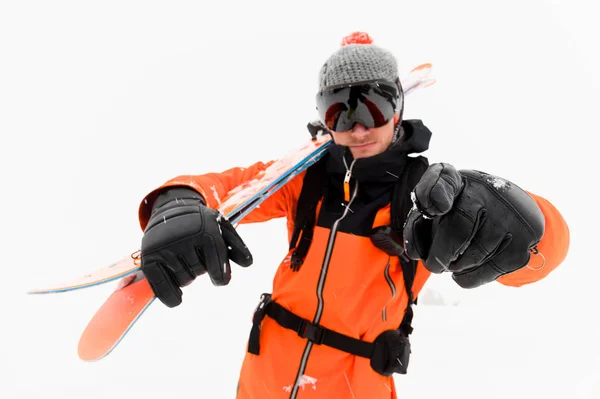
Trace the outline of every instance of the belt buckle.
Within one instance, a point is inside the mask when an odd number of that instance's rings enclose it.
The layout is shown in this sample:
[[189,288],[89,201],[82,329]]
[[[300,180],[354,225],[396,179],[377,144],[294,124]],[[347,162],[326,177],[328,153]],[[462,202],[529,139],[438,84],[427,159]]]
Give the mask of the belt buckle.
[[266,311],[267,304],[268,305],[271,301],[271,295],[266,293],[261,295],[259,303],[255,309],[254,314],[254,320],[256,321],[260,321],[264,318]]
[[323,343],[324,329],[320,326],[312,323],[304,319],[303,319],[300,324],[297,332],[300,337],[307,339],[315,344],[319,345]]

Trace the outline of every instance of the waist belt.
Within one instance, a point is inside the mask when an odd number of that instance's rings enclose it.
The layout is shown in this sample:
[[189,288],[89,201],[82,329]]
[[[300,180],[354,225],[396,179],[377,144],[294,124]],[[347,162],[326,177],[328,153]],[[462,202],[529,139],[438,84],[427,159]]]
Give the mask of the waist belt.
[[258,355],[260,351],[260,328],[262,320],[267,315],[278,323],[282,327],[295,331],[301,338],[305,338],[317,345],[324,345],[358,356],[371,359],[375,348],[375,344],[351,337],[334,331],[313,323],[291,312],[272,300],[270,294],[262,294],[260,302],[254,313],[253,322],[248,345],[248,352]]

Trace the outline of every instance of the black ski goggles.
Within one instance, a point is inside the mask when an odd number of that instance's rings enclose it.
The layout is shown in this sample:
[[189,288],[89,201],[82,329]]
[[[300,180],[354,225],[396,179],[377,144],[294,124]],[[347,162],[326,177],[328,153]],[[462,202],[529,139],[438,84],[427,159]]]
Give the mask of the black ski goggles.
[[403,106],[403,93],[399,82],[393,83],[386,81],[371,81],[357,83],[349,85],[332,86],[320,91],[316,96],[317,110],[322,123],[330,130],[336,132],[343,132],[351,130],[356,122],[368,128],[376,128],[387,124]]

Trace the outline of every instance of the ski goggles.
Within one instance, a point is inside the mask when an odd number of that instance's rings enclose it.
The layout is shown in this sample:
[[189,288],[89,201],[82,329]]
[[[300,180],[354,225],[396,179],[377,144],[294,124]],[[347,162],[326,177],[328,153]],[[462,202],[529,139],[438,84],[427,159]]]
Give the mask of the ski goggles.
[[403,93],[399,84],[386,81],[370,81],[329,87],[317,93],[316,98],[317,110],[321,121],[330,130],[336,132],[343,132],[351,130],[356,122],[368,128],[376,128],[387,124],[403,106]]

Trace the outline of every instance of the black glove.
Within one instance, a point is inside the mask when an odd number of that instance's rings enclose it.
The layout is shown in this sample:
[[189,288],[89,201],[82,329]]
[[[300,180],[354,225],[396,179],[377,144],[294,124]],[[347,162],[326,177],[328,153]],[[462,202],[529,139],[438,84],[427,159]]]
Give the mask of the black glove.
[[205,206],[205,202],[201,195],[194,190],[186,187],[174,187],[162,190],[154,203],[149,221],[145,229],[141,247],[141,269],[156,296],[168,307],[178,306],[182,301],[182,292],[180,288],[189,284],[198,276],[207,273],[214,285],[227,285],[231,277],[230,259],[237,264],[244,267],[250,266],[253,262],[252,255],[230,222],[224,219],[218,211]]
[[454,281],[464,288],[473,288],[492,281],[503,275],[522,268],[528,263],[531,253],[543,236],[545,223],[543,214],[533,199],[518,186],[504,179],[474,170],[457,170],[449,164],[437,163],[428,168],[411,194],[415,206],[408,214],[404,229],[404,244],[407,255],[413,259],[421,259],[428,270],[434,273],[451,272]]

